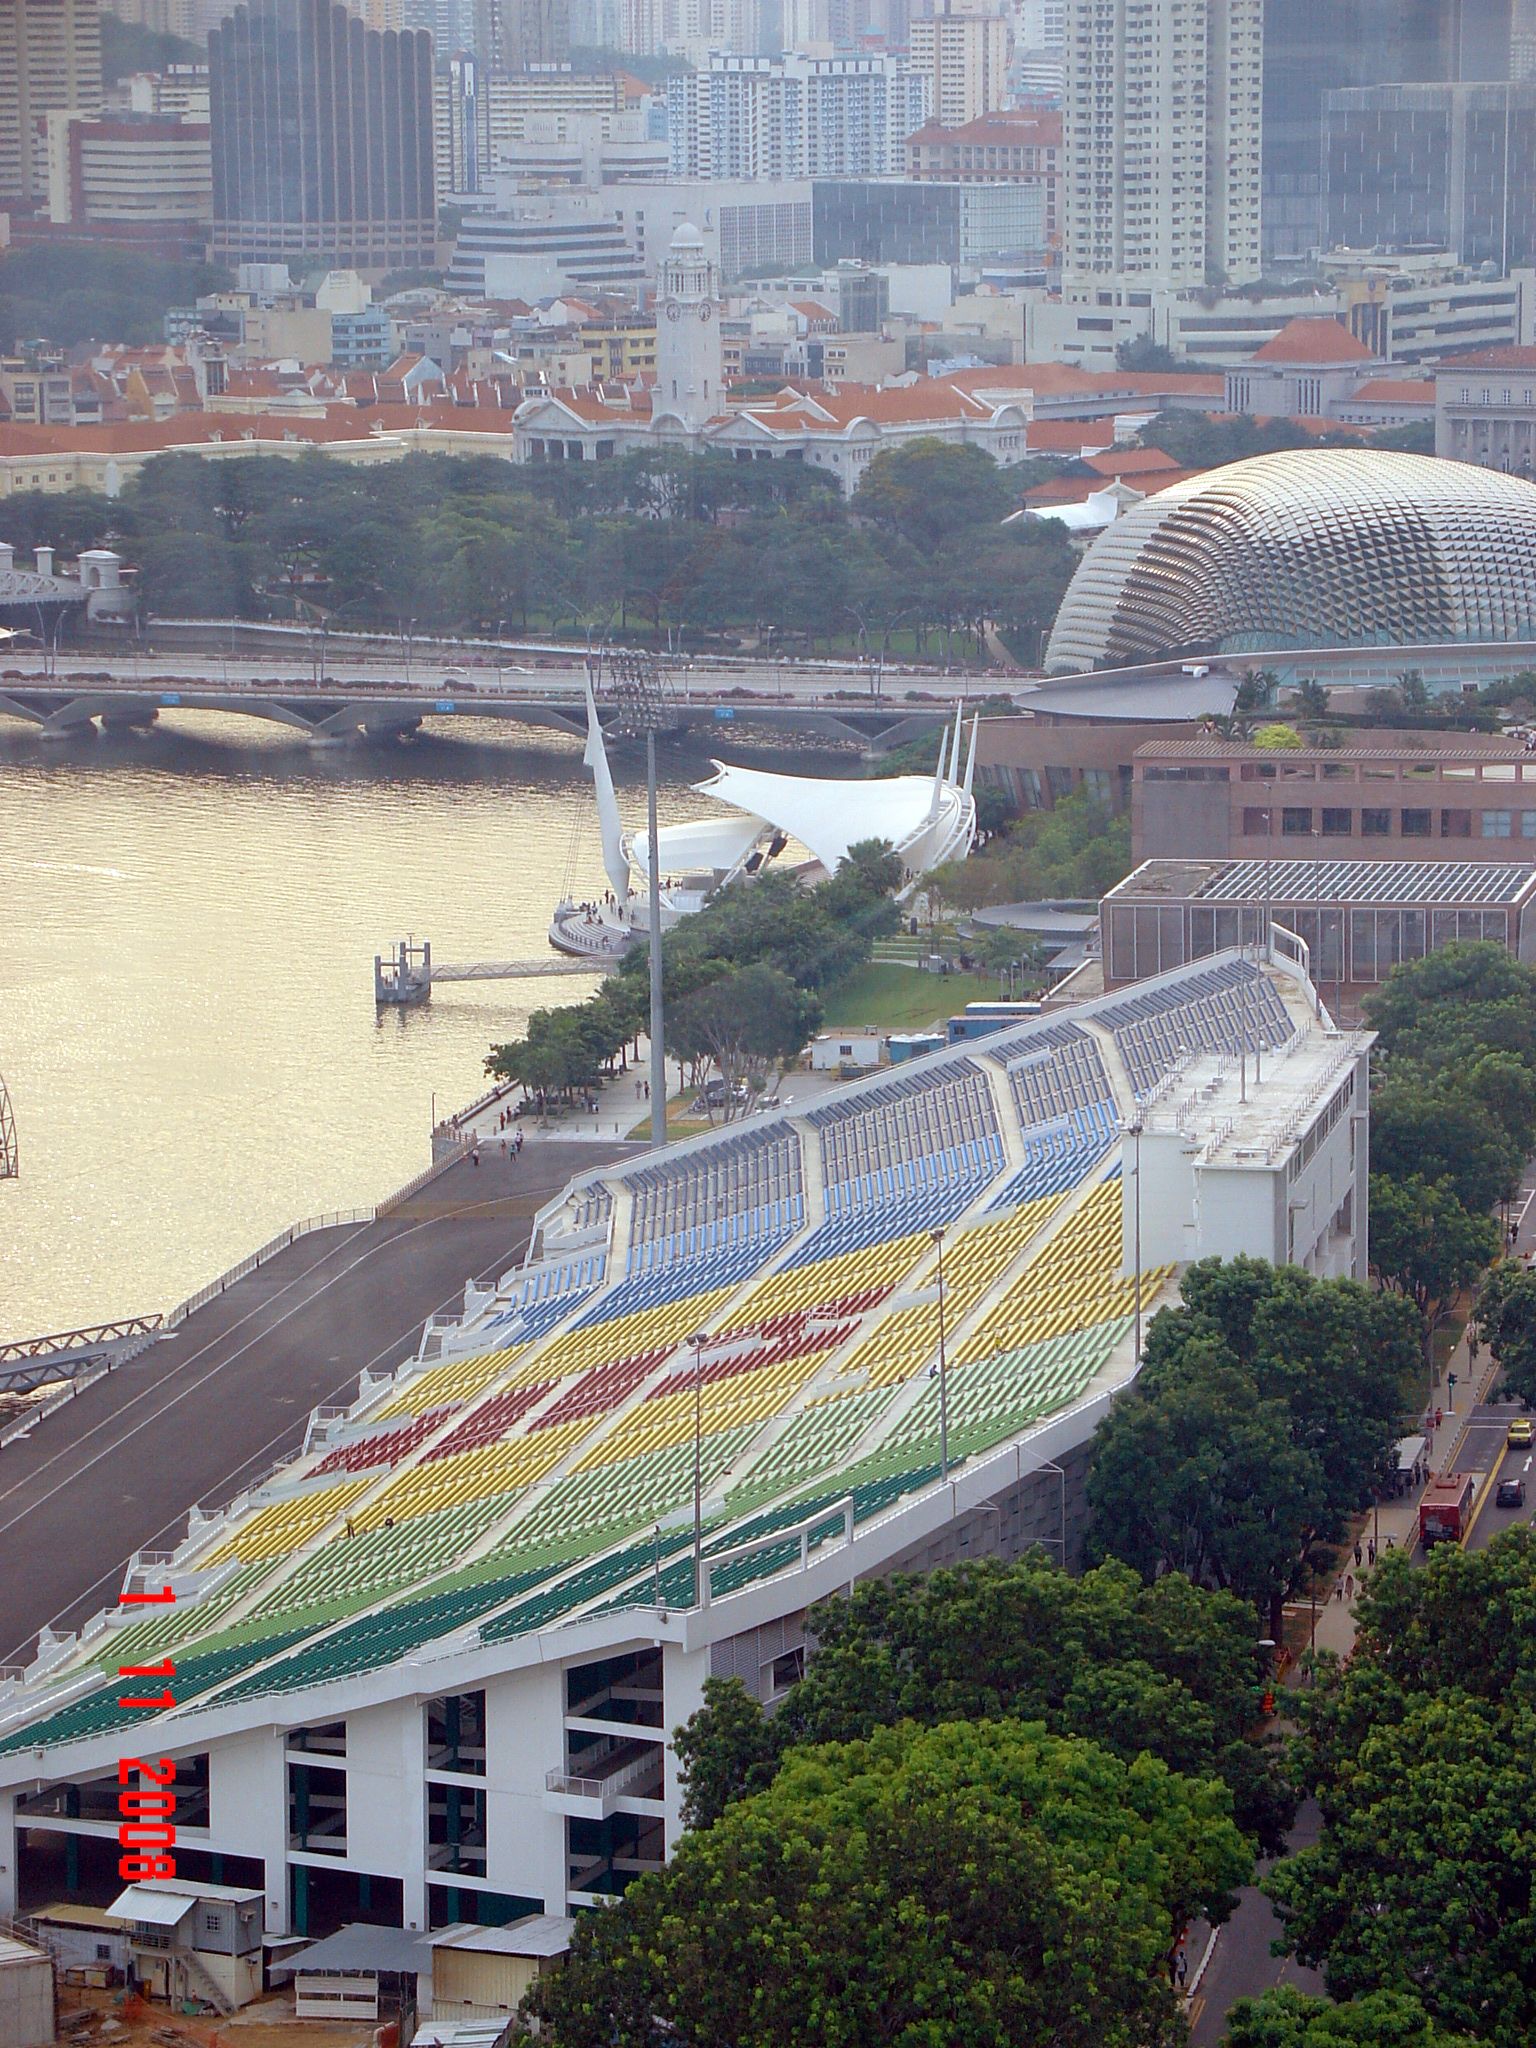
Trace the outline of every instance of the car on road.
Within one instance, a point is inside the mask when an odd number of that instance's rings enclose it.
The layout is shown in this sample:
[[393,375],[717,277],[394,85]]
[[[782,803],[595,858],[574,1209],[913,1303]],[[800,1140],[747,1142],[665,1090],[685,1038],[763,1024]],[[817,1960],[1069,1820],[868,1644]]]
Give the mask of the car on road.
[[1508,1447],[1513,1448],[1531,1447],[1536,1440],[1536,1424],[1530,1417],[1517,1417],[1507,1426],[1506,1441]]
[[1499,1481],[1496,1496],[1496,1506],[1503,1508],[1519,1508],[1524,1506],[1526,1497],[1526,1486],[1523,1478],[1510,1478]]

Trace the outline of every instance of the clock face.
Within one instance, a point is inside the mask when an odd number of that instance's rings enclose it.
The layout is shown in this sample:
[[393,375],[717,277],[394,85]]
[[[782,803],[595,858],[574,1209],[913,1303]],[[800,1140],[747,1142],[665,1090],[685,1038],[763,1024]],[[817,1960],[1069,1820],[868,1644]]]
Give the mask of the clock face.
[[666,305],[666,316],[668,320],[675,323],[680,319],[682,311],[681,305],[676,300],[669,300]]
[[709,301],[704,301],[699,308],[699,315],[700,319],[706,322],[711,319],[713,309]]

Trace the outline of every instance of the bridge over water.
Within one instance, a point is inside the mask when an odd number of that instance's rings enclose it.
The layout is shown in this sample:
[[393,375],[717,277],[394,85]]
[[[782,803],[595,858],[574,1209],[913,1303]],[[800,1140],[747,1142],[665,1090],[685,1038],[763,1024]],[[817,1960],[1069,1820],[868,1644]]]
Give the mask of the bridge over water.
[[[409,736],[430,720],[476,717],[585,735],[584,670],[579,666],[499,673],[488,669],[441,683],[407,682],[363,668],[311,680],[242,674],[225,660],[219,679],[186,681],[186,671],[207,659],[189,654],[153,673],[53,668],[51,673],[0,678],[0,715],[32,725],[43,739],[67,739],[98,723],[110,729],[147,728],[165,711],[232,713],[283,725],[316,745]],[[874,695],[867,671],[797,673],[748,669],[695,670],[675,688],[667,716],[667,730],[723,729],[735,724],[803,733],[878,754],[932,729],[951,716],[958,686],[956,677],[903,676],[902,685],[932,699],[921,703]],[[600,702],[599,715],[607,721],[614,709]]]

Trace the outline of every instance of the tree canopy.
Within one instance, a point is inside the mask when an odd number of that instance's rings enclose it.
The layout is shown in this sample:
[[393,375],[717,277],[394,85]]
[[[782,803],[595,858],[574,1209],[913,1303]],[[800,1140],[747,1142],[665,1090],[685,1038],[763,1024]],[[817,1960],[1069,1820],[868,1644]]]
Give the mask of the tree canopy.
[[[900,452],[890,490],[870,464],[870,499],[846,504],[831,478],[799,462],[739,463],[722,456],[647,449],[601,463],[516,466],[495,458],[418,455],[363,471],[316,453],[226,465],[172,454],[145,465],[117,500],[96,499],[100,539],[110,532],[137,575],[149,613],[292,617],[300,595],[308,618],[391,632],[542,632],[671,640],[694,645],[732,635],[795,651],[834,647],[872,659],[932,650],[982,652],[986,624],[1033,633],[1049,624],[1076,564],[1067,538],[1047,522],[999,523],[1018,486],[978,449],[917,444]],[[102,332],[103,305],[145,308],[130,339],[154,339],[165,308],[211,288],[215,275],[106,252],[35,250],[0,259],[0,346],[25,333],[76,342]]]
[[1146,1751],[1185,1775],[1221,1777],[1233,1794],[1236,1820],[1270,1852],[1277,1848],[1293,1813],[1289,1788],[1276,1769],[1274,1753],[1247,1740],[1257,1709],[1253,1617],[1238,1599],[1197,1588],[1176,1573],[1147,1586],[1128,1567],[1112,1560],[1074,1580],[1035,1550],[1017,1563],[972,1562],[925,1577],[864,1581],[846,1599],[823,1603],[809,1619],[818,1650],[806,1673],[768,1717],[737,1681],[709,1681],[705,1706],[675,1738],[686,1778],[689,1825],[711,1825],[733,1799],[767,1781],[781,1758],[800,1745],[863,1739],[883,1725],[1006,1717],[1041,1722],[1054,1733],[1086,1736],[1129,1761]]
[[1407,1378],[1418,1350],[1417,1318],[1409,1302],[1347,1281],[1318,1281],[1301,1270],[1245,1257],[1197,1262],[1183,1276],[1181,1308],[1160,1311],[1148,1328],[1144,1370],[1096,1431],[1088,1487],[1093,1555],[1121,1557],[1151,1579],[1171,1569],[1252,1602],[1277,1640],[1280,1604],[1300,1580],[1308,1543],[1334,1540],[1389,1466]]
[[1128,873],[1132,865],[1129,816],[1114,816],[1107,805],[1082,790],[1058,801],[1052,809],[1029,811],[1009,823],[1003,836],[965,861],[948,863],[933,877],[946,902],[968,911],[1000,903],[1053,899],[1096,899]]
[[[163,340],[163,315],[172,305],[185,305],[232,282],[227,270],[98,245],[73,246],[39,243],[0,254],[0,351],[8,352],[25,340],[41,337],[66,348],[101,339],[147,344]],[[113,500],[97,499],[102,534],[117,524]],[[190,459],[201,469],[238,465],[207,464]]]
[[731,1807],[710,1830],[684,1836],[668,1868],[638,1880],[615,1907],[580,1922],[565,1968],[537,1985],[529,2001],[556,2048],[655,2048],[681,2037],[701,2048],[775,2048],[804,2039],[825,2048],[1011,2048],[1028,2041],[1059,2048],[1175,2048],[1185,2037],[1166,1965],[1176,1931],[1197,1913],[1223,1914],[1250,1866],[1250,1850],[1230,1818],[1223,1786],[1178,1775],[1148,1754],[1128,1763],[1089,1741],[1053,1736],[1034,1723],[950,1721],[934,1728],[882,1727],[863,1742],[795,1750],[767,1788]]
[[1357,1608],[1357,1646],[1347,1666],[1325,1668],[1316,1690],[1296,1696],[1302,1727],[1296,1765],[1323,1809],[1320,1840],[1276,1867],[1265,1884],[1280,1913],[1288,1951],[1325,1970],[1330,1992],[1347,2000],[1386,1990],[1417,1996],[1437,2026],[1506,2048],[1521,2048],[1536,2035],[1536,1780],[1530,1766],[1536,1750],[1536,1539],[1517,1527],[1475,1553],[1444,1545],[1422,1570],[1397,1551],[1380,1561]]
[[1370,1262],[1383,1286],[1412,1301],[1420,1314],[1426,1357],[1441,1317],[1465,1288],[1474,1283],[1499,1250],[1500,1230],[1492,1215],[1471,1213],[1460,1201],[1449,1178],[1431,1182],[1415,1172],[1396,1178],[1377,1172],[1370,1177]]
[[1224,2048],[1483,2048],[1473,2037],[1441,2028],[1426,2012],[1418,1997],[1406,1992],[1374,1992],[1340,2005],[1281,1984],[1265,1992],[1259,1999],[1239,1999],[1229,2011]]
[[1528,1405],[1536,1406],[1536,1275],[1518,1261],[1511,1258],[1490,1272],[1479,1294],[1476,1306],[1476,1333],[1502,1369],[1505,1389]]
[[[833,875],[807,890],[786,874],[770,870],[718,893],[706,906],[662,935],[663,974],[668,1054],[700,1071],[713,1064],[731,1087],[749,1070],[792,1058],[821,1025],[820,997],[868,961],[874,938],[895,929],[897,913],[889,892],[901,883],[901,867],[886,843],[856,843]],[[548,1095],[591,1086],[649,1022],[648,947],[640,943],[624,956],[619,967],[585,1003],[533,1013],[524,1038],[493,1046],[486,1059],[487,1072]]]

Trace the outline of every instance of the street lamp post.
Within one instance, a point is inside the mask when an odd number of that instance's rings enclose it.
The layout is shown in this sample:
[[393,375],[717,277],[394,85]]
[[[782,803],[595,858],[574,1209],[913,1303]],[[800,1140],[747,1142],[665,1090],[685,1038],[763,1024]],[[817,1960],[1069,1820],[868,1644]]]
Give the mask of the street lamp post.
[[1134,1326],[1135,1364],[1139,1366],[1142,1354],[1142,1293],[1141,1198],[1141,1142],[1144,1129],[1144,1123],[1139,1108],[1127,1130],[1133,1141],[1133,1216]]
[[932,1230],[929,1234],[937,1253],[938,1361],[940,1425],[941,1479],[947,1478],[949,1462],[947,1388],[947,1372],[943,1259],[944,1229],[940,1227]]
[[703,1583],[702,1537],[701,1439],[702,1355],[708,1338],[705,1333],[697,1332],[689,1339],[694,1355],[693,1390],[694,1394],[693,1437],[693,1534],[694,1606],[702,1605]]

